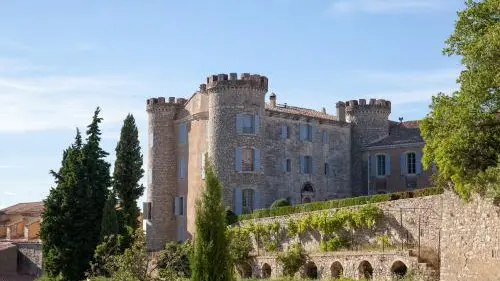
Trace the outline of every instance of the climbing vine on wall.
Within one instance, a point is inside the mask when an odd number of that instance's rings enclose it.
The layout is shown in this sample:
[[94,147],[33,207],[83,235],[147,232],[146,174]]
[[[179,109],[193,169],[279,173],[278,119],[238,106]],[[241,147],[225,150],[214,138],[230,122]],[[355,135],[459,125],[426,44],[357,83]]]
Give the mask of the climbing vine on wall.
[[320,213],[307,214],[297,218],[292,218],[287,221],[286,226],[286,232],[279,222],[265,223],[249,223],[245,224],[241,227],[252,233],[259,247],[263,247],[267,251],[275,251],[279,249],[281,240],[285,233],[290,239],[309,231],[318,231],[321,235],[320,248],[325,251],[334,251],[348,246],[348,240],[344,237],[347,232],[354,231],[365,228],[371,229],[375,226],[376,222],[382,215],[382,211],[378,207],[368,204],[356,209],[340,209],[333,212],[329,212],[325,211]]

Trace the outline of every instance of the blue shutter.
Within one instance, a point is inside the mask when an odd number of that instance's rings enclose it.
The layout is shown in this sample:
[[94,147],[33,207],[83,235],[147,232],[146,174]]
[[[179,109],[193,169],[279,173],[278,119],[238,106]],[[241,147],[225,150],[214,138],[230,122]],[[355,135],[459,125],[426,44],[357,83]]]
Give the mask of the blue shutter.
[[257,171],[261,171],[260,164],[260,150],[258,149],[254,149],[254,170]]
[[422,155],[421,151],[416,151],[415,155],[416,157],[415,162],[416,160],[416,174],[419,175],[421,174],[422,170],[422,166],[421,161]]
[[297,133],[296,137],[297,135],[297,140],[300,140],[301,138],[301,131],[300,127],[301,128],[300,124],[297,124],[296,128],[297,127],[296,133]]
[[184,221],[182,218],[180,221],[179,219],[178,226],[178,231],[177,236],[178,234],[177,240],[180,241],[184,241]]
[[328,144],[329,143],[329,139],[328,132],[324,131],[323,134],[323,142],[324,144]]
[[186,216],[187,216],[187,200],[184,196],[183,198],[183,215]]
[[286,172],[286,161],[285,157],[282,157],[281,162],[281,172]]
[[311,126],[311,130],[310,141],[313,142],[315,138],[316,132],[316,125],[314,124],[309,125]]
[[254,131],[255,129],[254,133],[257,135],[261,134],[260,133],[260,117],[259,115],[255,115],[254,118]]
[[236,119],[236,128],[237,134],[242,134],[243,132],[243,116],[241,114],[237,114]]
[[281,128],[281,138],[283,139],[287,139],[288,137],[288,132],[287,127],[286,125],[282,125]]
[[312,156],[309,157],[310,161],[310,174],[314,174],[314,169],[315,169],[314,165],[315,167],[314,162]]
[[175,216],[178,216],[179,214],[179,197],[175,197],[174,206],[174,210]]
[[300,156],[299,161],[300,173],[303,174],[305,173],[305,160],[304,156]]
[[241,147],[237,147],[235,150],[235,167],[236,171],[242,171],[242,154]]
[[258,191],[254,191],[253,194],[253,209],[255,210],[260,208],[260,193]]
[[401,153],[400,156],[400,174],[402,175],[406,175],[407,171],[406,170],[407,163],[405,162],[407,162],[406,155],[405,153]]
[[307,135],[307,129],[305,125],[306,124],[300,124],[299,129],[300,127],[300,133],[299,131],[300,139],[301,141],[305,140]]
[[370,176],[373,177],[377,176],[377,165],[378,165],[377,161],[377,157],[375,156],[370,156]]
[[183,158],[181,158],[179,162],[179,177],[180,179],[184,179],[185,177],[185,159]]
[[390,175],[391,173],[391,157],[390,155],[386,155],[385,163],[386,165],[385,169],[386,175]]
[[242,212],[242,192],[240,189],[234,188],[233,191],[233,209],[235,213],[235,214],[240,215]]

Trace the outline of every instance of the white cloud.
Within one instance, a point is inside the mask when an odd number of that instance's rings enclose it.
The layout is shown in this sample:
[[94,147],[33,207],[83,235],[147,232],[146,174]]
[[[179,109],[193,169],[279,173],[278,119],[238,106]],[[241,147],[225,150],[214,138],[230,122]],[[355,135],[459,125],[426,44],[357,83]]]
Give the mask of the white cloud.
[[148,86],[129,76],[117,76],[95,75],[85,76],[43,75],[38,74],[34,75],[7,75],[0,79],[0,121],[0,132],[19,132],[54,129],[73,129],[77,127],[83,129],[88,123],[96,107],[100,105],[105,124],[122,121],[129,112],[139,119],[146,119],[145,102],[146,97],[143,93]]
[[336,14],[364,13],[373,14],[381,14],[404,13],[412,13],[426,11],[440,10],[448,6],[450,0],[335,0],[330,7],[330,12]]

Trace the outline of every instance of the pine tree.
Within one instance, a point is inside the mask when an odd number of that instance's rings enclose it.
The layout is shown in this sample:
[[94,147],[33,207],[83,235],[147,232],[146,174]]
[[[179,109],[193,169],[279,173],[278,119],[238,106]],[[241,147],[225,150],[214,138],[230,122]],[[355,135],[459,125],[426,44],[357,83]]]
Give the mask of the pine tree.
[[107,197],[110,180],[109,170],[110,164],[103,159],[107,154],[99,147],[100,137],[99,123],[103,120],[97,116],[100,111],[98,107],[94,115],[92,123],[88,126],[87,140],[84,145],[79,131],[77,133],[74,144],[64,151],[63,155],[62,166],[58,172],[51,171],[57,186],[51,190],[49,195],[44,202],[44,212],[42,217],[41,232],[45,271],[50,277],[61,276],[63,280],[80,280],[84,278],[84,272],[88,269],[94,250],[100,239],[103,208]]
[[226,231],[225,216],[225,210],[222,201],[222,186],[215,174],[213,168],[207,160],[206,163],[206,185],[201,197],[196,203],[196,217],[195,221],[196,227],[196,232],[194,241],[193,272],[193,281],[225,281],[232,280],[232,264],[228,247],[229,243]]
[[[138,136],[138,132],[133,115],[129,114],[124,121],[121,131],[120,139],[116,148],[116,159],[114,167],[113,180],[113,190],[117,195],[123,210],[123,215],[124,225],[129,227],[133,230],[137,229],[138,225],[137,218],[139,215],[140,210],[137,205],[137,199],[144,193],[144,186],[139,184],[139,180],[143,177],[144,171],[142,168],[143,163]],[[123,235],[128,235],[126,231]]]

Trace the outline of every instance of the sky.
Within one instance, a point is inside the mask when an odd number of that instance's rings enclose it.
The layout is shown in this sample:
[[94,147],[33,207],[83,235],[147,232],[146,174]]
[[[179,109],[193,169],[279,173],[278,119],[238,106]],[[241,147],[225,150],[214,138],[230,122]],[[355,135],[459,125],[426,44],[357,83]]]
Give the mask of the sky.
[[[335,103],[340,100],[382,98],[392,101],[391,119],[415,120],[423,118],[428,112],[432,95],[441,92],[449,93],[457,89],[456,79],[461,69],[460,58],[443,56],[442,51],[446,38],[452,33],[457,11],[464,8],[463,0],[304,0],[200,1],[63,0],[23,1],[0,1],[0,209],[21,202],[39,201],[45,199],[55,182],[49,171],[59,169],[63,150],[73,142],[76,128],[85,130],[97,105],[102,108],[102,146],[110,155],[107,160],[112,163],[123,120],[129,112],[136,116],[142,148],[147,146],[146,98],[162,96],[189,98],[208,75],[233,72],[247,72],[265,75],[269,78],[269,93],[276,92],[278,102],[335,113]],[[148,156],[143,149],[145,164]]]

